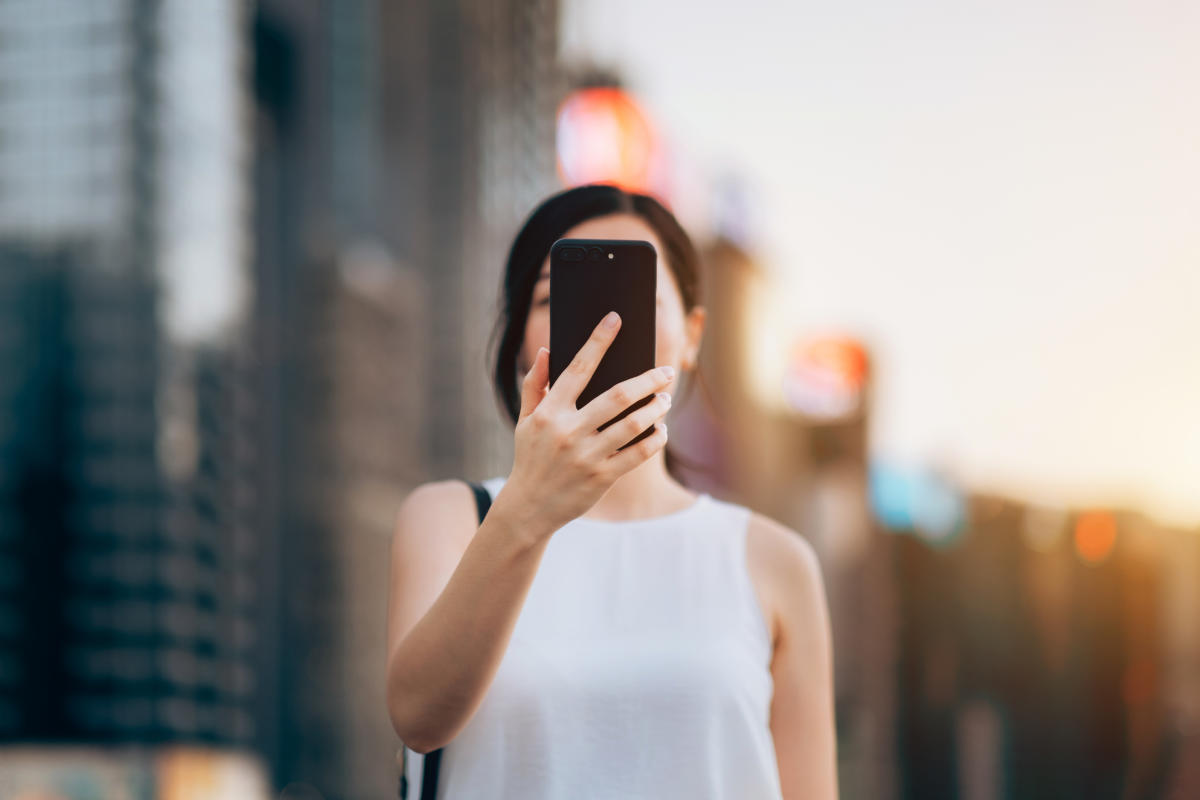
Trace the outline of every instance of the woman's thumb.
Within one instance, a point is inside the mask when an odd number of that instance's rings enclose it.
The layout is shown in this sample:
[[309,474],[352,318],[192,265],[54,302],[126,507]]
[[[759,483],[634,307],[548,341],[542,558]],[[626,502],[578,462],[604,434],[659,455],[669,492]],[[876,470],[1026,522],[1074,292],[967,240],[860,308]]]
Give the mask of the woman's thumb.
[[523,418],[535,409],[545,394],[549,377],[549,351],[544,347],[540,347],[528,372],[523,381],[521,394],[522,398],[521,409],[519,417]]

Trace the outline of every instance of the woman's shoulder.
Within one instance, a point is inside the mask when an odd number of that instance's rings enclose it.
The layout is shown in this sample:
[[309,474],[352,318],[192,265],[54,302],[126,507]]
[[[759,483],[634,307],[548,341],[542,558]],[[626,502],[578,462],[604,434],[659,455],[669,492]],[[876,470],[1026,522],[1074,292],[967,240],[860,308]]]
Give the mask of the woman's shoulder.
[[472,535],[478,526],[478,514],[472,484],[482,485],[493,501],[506,481],[506,476],[496,476],[473,482],[465,479],[448,479],[425,482],[411,489],[402,501],[399,512],[400,522],[423,524],[449,524],[455,528],[462,528]]
[[472,484],[477,484],[485,488],[493,498],[506,481],[506,476],[495,476],[478,481],[469,481],[465,479],[449,479],[430,481],[418,485],[409,491],[401,506],[414,506],[421,509],[444,507],[446,503],[454,504],[459,501],[473,500]]
[[726,511],[744,518],[747,536],[747,549],[763,559],[764,563],[778,563],[785,571],[811,575],[814,571],[819,572],[819,563],[814,548],[802,534],[770,517],[736,502],[709,495],[713,505]]
[[790,627],[800,617],[809,617],[821,608],[824,602],[824,587],[820,565],[814,548],[799,532],[765,515],[747,509],[748,514],[746,547],[747,567],[754,583],[770,608],[773,618],[773,637],[782,629]]
[[429,541],[431,530],[450,535],[437,536],[438,541],[448,544],[466,545],[476,529],[476,509],[472,491],[468,483],[455,479],[447,479],[426,482],[418,485],[408,492],[398,509],[395,532],[395,538],[418,539],[423,545]]
[[772,563],[777,564],[782,571],[793,577],[811,579],[819,576],[820,570],[819,560],[811,543],[799,532],[765,515],[748,510],[749,516],[747,526],[747,547],[756,549]]
[[465,482],[457,479],[447,479],[425,482],[414,487],[406,494],[401,506],[402,510],[416,510],[423,512],[443,507],[445,503],[468,498],[471,496],[470,486]]

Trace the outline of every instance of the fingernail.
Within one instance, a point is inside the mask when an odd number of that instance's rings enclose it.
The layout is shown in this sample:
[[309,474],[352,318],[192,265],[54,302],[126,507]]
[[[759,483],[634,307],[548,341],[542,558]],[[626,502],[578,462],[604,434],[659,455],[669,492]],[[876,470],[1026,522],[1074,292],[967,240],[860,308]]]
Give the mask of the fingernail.
[[660,367],[660,372],[665,379],[671,379],[675,376],[675,371],[673,367],[669,366]]
[[670,406],[672,399],[670,392],[660,392],[656,394],[658,397],[663,399],[667,406]]
[[605,317],[603,321],[605,327],[612,328],[616,327],[619,320],[619,315],[614,311],[610,311]]

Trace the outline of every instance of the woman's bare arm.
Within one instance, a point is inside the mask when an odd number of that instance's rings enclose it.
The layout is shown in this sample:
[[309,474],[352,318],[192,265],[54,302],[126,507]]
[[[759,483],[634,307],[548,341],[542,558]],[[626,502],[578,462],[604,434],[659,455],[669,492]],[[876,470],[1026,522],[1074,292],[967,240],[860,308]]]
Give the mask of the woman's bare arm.
[[811,546],[800,535],[771,519],[754,514],[748,535],[752,538],[757,572],[767,577],[775,613],[775,645],[771,668],[774,684],[770,723],[780,774],[782,795],[785,799],[834,800],[838,797],[831,632],[824,586],[819,564]]
[[[388,628],[387,706],[394,729],[408,747],[423,753],[445,745],[464,727],[479,706],[499,666],[552,531],[541,529],[535,517],[524,518],[501,491],[481,527],[471,536],[463,534],[476,528],[475,510],[468,487],[459,481],[447,481],[418,486],[402,504],[393,536]],[[469,537],[465,552],[461,543]]]

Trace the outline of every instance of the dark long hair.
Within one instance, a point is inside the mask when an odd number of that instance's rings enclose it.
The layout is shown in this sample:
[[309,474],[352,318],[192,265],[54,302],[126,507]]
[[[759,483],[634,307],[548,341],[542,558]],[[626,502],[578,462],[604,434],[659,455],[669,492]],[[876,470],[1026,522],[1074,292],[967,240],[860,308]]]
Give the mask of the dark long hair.
[[[516,236],[508,256],[501,292],[502,301],[489,345],[490,358],[494,365],[492,378],[496,395],[502,408],[514,425],[519,417],[521,402],[517,360],[522,347],[534,287],[540,274],[542,264],[553,244],[570,229],[586,220],[621,213],[637,216],[654,230],[664,249],[663,256],[679,287],[685,314],[700,303],[700,261],[698,253],[690,238],[676,219],[660,202],[648,195],[625,191],[613,185],[593,184],[565,190],[549,197],[532,212]],[[665,455],[667,469],[678,479],[678,464],[693,465],[667,448]]]

